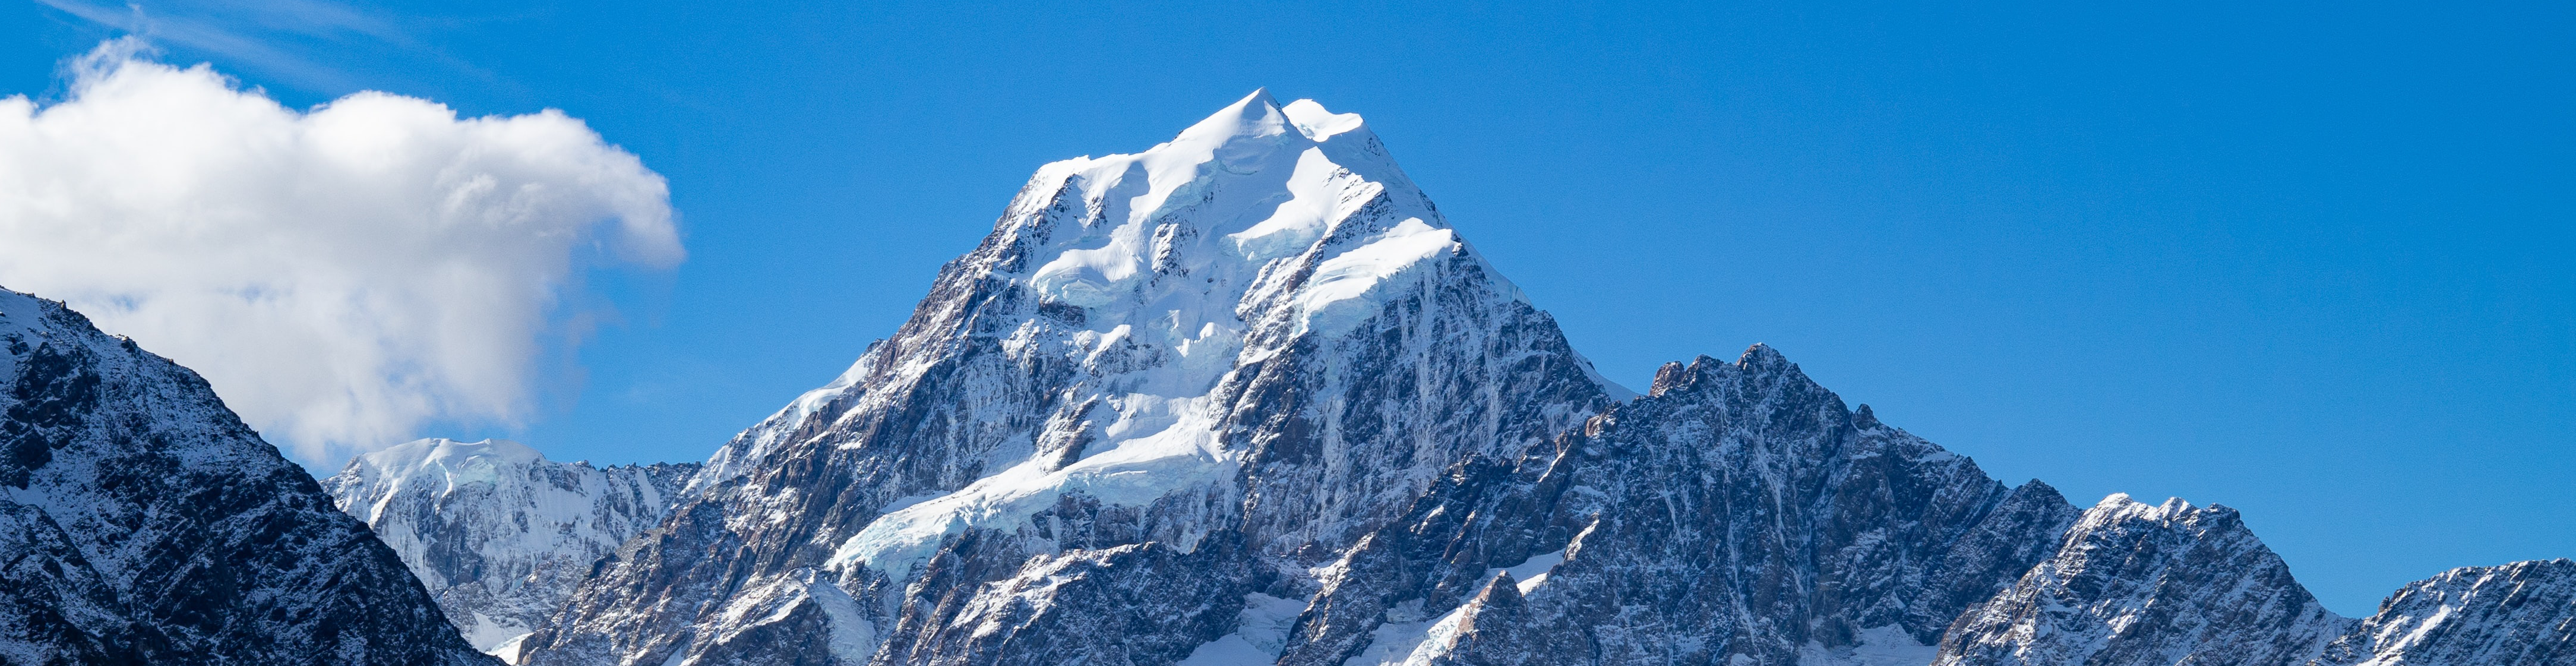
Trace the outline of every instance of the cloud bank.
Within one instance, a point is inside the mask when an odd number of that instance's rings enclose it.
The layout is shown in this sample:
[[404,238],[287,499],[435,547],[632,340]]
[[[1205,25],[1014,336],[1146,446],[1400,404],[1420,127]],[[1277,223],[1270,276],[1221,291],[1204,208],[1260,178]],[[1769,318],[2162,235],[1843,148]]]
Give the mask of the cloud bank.
[[683,258],[664,179],[572,117],[553,110],[520,116],[465,118],[432,101],[375,92],[360,92],[308,111],[291,110],[200,65],[183,69],[139,58],[135,42],[118,40],[74,62],[67,99],[46,106],[22,96],[0,99],[0,286],[67,301],[102,326],[201,372],[244,419],[298,457],[327,467],[342,455],[410,439],[431,418],[513,424],[532,403],[530,384],[564,291],[576,287],[581,269],[605,263],[667,268]]

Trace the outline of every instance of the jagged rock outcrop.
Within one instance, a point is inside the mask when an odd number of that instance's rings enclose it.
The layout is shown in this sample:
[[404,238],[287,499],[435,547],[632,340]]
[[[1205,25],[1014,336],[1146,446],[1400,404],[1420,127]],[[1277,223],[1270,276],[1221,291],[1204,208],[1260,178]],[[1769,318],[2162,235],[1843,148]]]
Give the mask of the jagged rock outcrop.
[[2291,576],[2288,567],[2247,529],[2235,511],[2223,506],[2196,507],[2177,498],[2154,506],[2115,494],[2084,513],[2049,558],[2035,566],[2013,586],[1962,615],[1942,638],[1937,666],[2165,666],[2272,666],[2307,663],[2353,623],[2326,610]]
[[2496,567],[2464,567],[2404,587],[2384,601],[2376,613],[2362,620],[2350,633],[2332,643],[2310,666],[2416,666],[2457,665],[2576,666],[2576,560],[2524,561]]
[[[1757,345],[1734,364],[1707,359],[1664,367],[1649,395],[1595,417],[1583,429],[1507,461],[1465,461],[1402,520],[1381,530],[1330,570],[1281,663],[1305,665],[1407,663],[1448,664],[1889,663],[1930,661],[1930,645],[1959,611],[2001,589],[2044,556],[2077,512],[2044,483],[2008,488],[1983,474],[1971,461],[1847,407],[1775,351]],[[1504,590],[1492,580],[1520,580]]]
[[0,289],[0,522],[0,664],[205,664],[458,665],[494,663],[455,634],[423,588],[361,522],[336,510],[309,474],[288,461],[227,409],[201,377],[126,340],[106,335],[63,305]]
[[342,510],[366,522],[421,580],[456,627],[476,648],[513,659],[517,640],[528,634],[568,598],[597,562],[625,542],[660,524],[700,465],[693,463],[596,467],[586,462],[558,463],[519,443],[503,440],[467,442],[432,437],[357,456],[339,473],[321,482]]

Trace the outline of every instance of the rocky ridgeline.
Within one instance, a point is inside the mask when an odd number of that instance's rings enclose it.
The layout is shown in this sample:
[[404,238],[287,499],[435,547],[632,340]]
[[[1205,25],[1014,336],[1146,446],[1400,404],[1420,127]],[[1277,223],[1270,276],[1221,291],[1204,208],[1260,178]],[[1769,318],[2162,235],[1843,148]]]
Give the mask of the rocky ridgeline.
[[2197,507],[2178,499],[2150,506],[2116,494],[2087,511],[2063,536],[2058,551],[2023,574],[2013,585],[1959,617],[1943,640],[1937,666],[1996,664],[2180,664],[2241,666],[2305,664],[2352,624],[2324,609],[2291,576],[2287,566],[2249,531],[2235,512],[2223,506]]
[[2576,663],[2576,562],[2557,560],[2520,562],[2502,566],[2461,568],[2406,586],[2384,601],[2377,613],[2360,621],[2353,631],[2336,640],[2311,666],[2392,666],[2442,664],[2514,664],[2559,665]]
[[0,289],[0,464],[0,664],[210,664],[457,665],[493,663],[456,634],[421,585],[363,523],[337,510],[311,477],[240,421],[195,373],[94,328],[86,318],[52,302]]

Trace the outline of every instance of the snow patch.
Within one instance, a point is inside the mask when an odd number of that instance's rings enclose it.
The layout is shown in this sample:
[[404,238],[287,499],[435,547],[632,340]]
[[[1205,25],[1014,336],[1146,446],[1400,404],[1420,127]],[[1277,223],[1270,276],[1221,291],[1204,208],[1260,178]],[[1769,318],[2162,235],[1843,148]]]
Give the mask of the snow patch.
[[1460,244],[1452,230],[1435,229],[1418,218],[1408,218],[1367,244],[1322,262],[1295,302],[1300,316],[1300,331],[1333,336],[1344,335],[1383,310],[1385,297],[1396,290],[1385,287],[1421,264],[1457,250]]
[[[1406,615],[1419,615],[1420,600],[1411,601],[1414,610],[1403,614],[1390,610],[1388,621],[1373,632],[1371,644],[1362,654],[1345,661],[1344,666],[1423,666],[1432,663],[1455,648],[1458,631],[1470,606],[1463,597],[1459,605],[1436,619],[1400,621]],[[1515,588],[1525,596],[1544,586],[1550,572],[1566,560],[1567,550],[1561,550],[1533,556],[1513,566],[1488,569],[1482,578],[1490,583],[1498,576],[1509,574],[1516,583]],[[1483,589],[1481,584],[1470,588],[1469,598]]]
[[1245,595],[1245,609],[1238,615],[1236,631],[1198,647],[1176,666],[1272,666],[1285,650],[1288,633],[1308,605],[1303,601],[1253,593]]
[[525,640],[534,634],[531,632],[523,632],[500,643],[486,652],[501,659],[504,663],[514,665],[520,664],[524,657],[521,652]]
[[1287,105],[1283,110],[1290,121],[1297,129],[1311,140],[1323,141],[1335,135],[1362,127],[1364,122],[1361,116],[1355,113],[1334,114],[1310,99],[1301,99]]
[[1344,661],[1342,666],[1391,666],[1405,664],[1430,637],[1435,625],[1453,620],[1455,612],[1436,618],[1422,618],[1423,601],[1416,599],[1402,602],[1387,611],[1387,621],[1371,632],[1371,640],[1363,652]]
[[1175,400],[1137,394],[1124,396],[1120,419],[1105,431],[1113,435],[1135,431],[1124,424],[1141,421],[1168,423],[1159,429],[1108,443],[1110,447],[1059,469],[1048,470],[1048,461],[1029,459],[957,491],[882,515],[841,544],[826,566],[838,571],[863,566],[906,581],[917,565],[933,555],[947,538],[976,526],[1006,530],[1024,524],[1028,516],[1054,505],[1065,493],[1078,492],[1110,505],[1141,506],[1183,490],[1205,487],[1232,478],[1239,460],[1220,447],[1205,396]]
[[1516,588],[1523,596],[1532,593],[1544,584],[1553,568],[1565,561],[1566,551],[1562,549],[1554,552],[1533,556],[1514,566],[1489,570],[1485,578],[1490,579],[1499,574],[1509,574],[1517,583]]
[[1938,646],[1921,644],[1896,624],[1865,629],[1857,633],[1855,645],[1830,649],[1812,639],[1800,649],[1797,663],[1801,666],[1920,666],[1932,662],[1940,652]]

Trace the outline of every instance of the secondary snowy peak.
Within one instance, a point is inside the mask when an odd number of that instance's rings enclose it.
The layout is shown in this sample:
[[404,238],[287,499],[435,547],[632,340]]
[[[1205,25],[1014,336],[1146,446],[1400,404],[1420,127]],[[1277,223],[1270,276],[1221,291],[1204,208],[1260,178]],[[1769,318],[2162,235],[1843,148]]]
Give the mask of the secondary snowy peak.
[[[539,663],[709,663],[753,658],[783,631],[844,647],[840,660],[1046,660],[1023,643],[993,644],[982,623],[1035,632],[1115,619],[1028,610],[1028,602],[1069,610],[1120,594],[1097,583],[1063,584],[1009,577],[1024,566],[1070,580],[1165,576],[1204,610],[1231,619],[1260,579],[1298,580],[1389,519],[1463,455],[1514,452],[1576,423],[1627,393],[1601,379],[1542,314],[1453,231],[1357,116],[1254,93],[1146,151],[1046,164],[1013,199],[980,246],[946,266],[910,320],[830,384],[805,395],[719,449],[673,519],[674,532],[637,546],[602,571],[610,584],[578,597],[554,630],[533,637]],[[1176,643],[1132,648],[1177,658],[1197,643],[1194,612],[1143,621]],[[1234,560],[1109,574],[1088,572],[1115,562],[1195,562],[1230,552]],[[1109,658],[1078,644],[1065,658]],[[952,591],[976,600],[962,605],[937,601]]]
[[2286,565],[2246,528],[2235,511],[2223,506],[2196,507],[2178,498],[2153,506],[2116,493],[2086,512],[2067,533],[2055,554],[2032,568],[2014,586],[1961,615],[1941,640],[1937,666],[2100,664],[2262,666],[2306,663],[2352,624],[2324,609],[2292,578]]
[[1961,609],[1998,591],[2046,554],[2077,511],[2043,483],[2006,488],[1963,458],[1847,406],[1771,348],[1756,345],[1733,364],[1707,358],[1664,367],[1650,396],[1614,407],[1564,437],[1511,458],[1465,461],[1405,515],[1332,565],[1278,662],[1298,666],[1428,664],[1772,664],[1914,666],[1930,661],[1931,642]]
[[520,443],[503,440],[467,442],[432,437],[361,455],[322,484],[342,510],[368,523],[434,595],[451,622],[478,649],[512,658],[511,647],[561,604],[600,557],[661,522],[698,466],[693,463],[595,467],[586,462],[556,463]]
[[2509,664],[2533,666],[2576,666],[2576,560],[2521,561],[2503,566],[2461,568],[2404,587],[2385,600],[2375,614],[2361,621],[2349,634],[2335,641],[2311,666],[2391,666],[2457,664]]
[[445,626],[439,609],[393,554],[357,521],[337,511],[302,468],[288,462],[229,411],[197,374],[103,332],[60,304],[0,289],[0,458],[0,662],[15,664],[490,664]]

